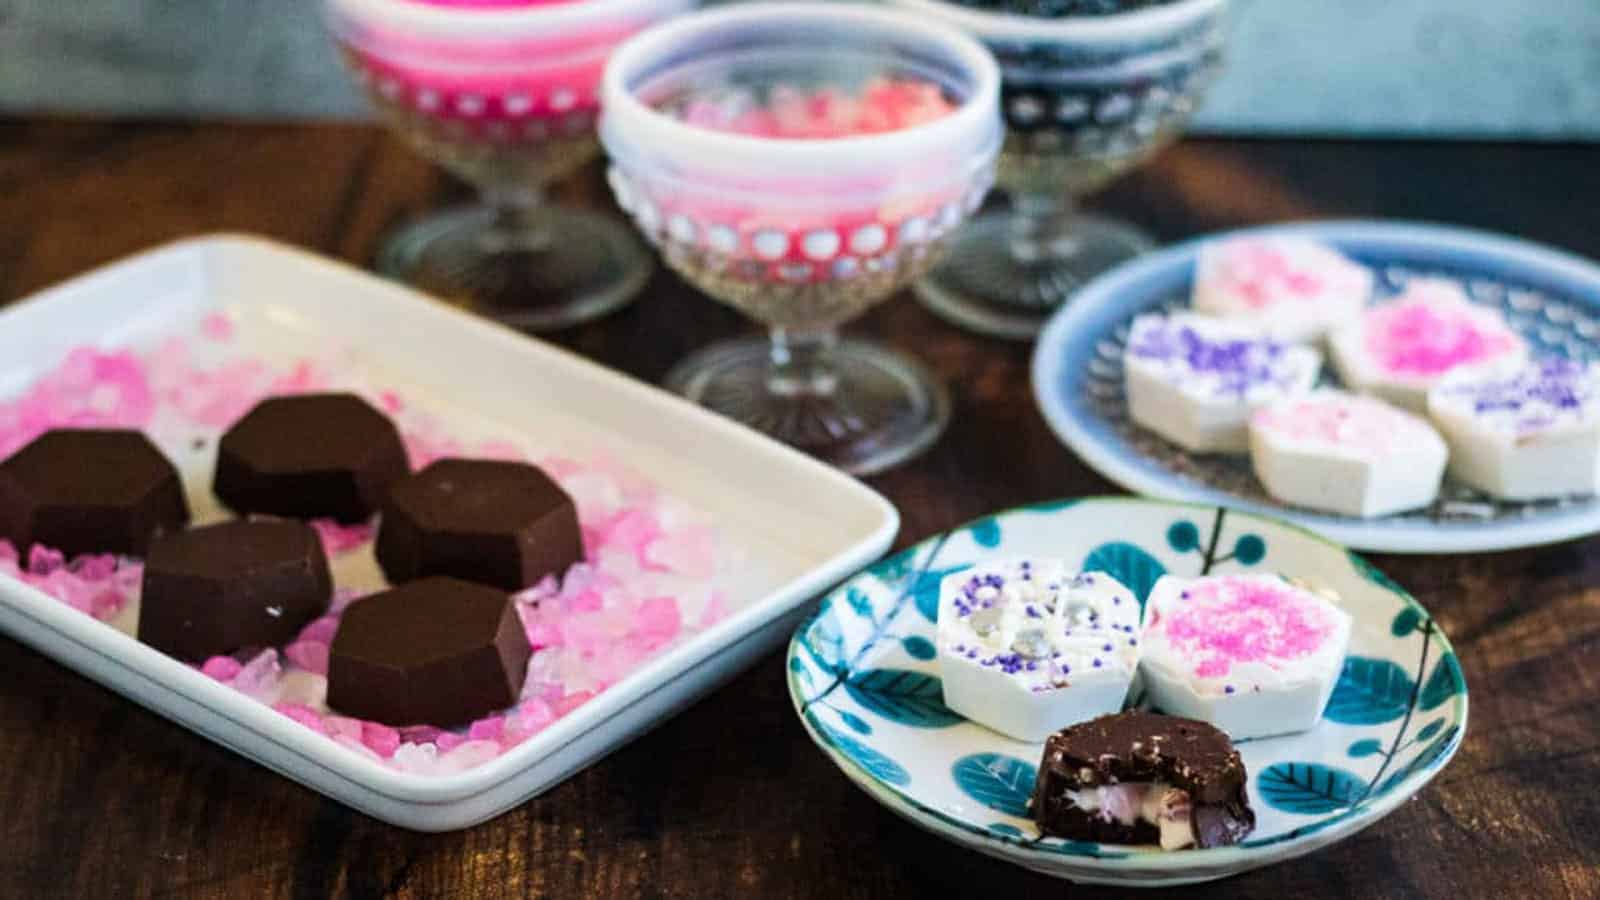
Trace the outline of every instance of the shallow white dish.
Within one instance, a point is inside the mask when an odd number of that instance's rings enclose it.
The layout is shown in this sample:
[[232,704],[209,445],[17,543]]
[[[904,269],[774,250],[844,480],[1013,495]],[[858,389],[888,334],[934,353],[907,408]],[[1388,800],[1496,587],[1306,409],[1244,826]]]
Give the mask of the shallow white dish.
[[1375,272],[1376,298],[1391,296],[1413,277],[1436,277],[1458,282],[1475,302],[1499,309],[1536,354],[1585,361],[1600,359],[1600,264],[1515,238],[1459,228],[1394,222],[1349,221],[1276,225],[1205,236],[1126,263],[1078,291],[1052,318],[1036,344],[1032,368],[1033,391],[1040,410],[1056,435],[1089,465],[1127,490],[1164,499],[1224,505],[1283,518],[1357,549],[1402,553],[1463,553],[1517,548],[1571,539],[1600,531],[1600,497],[1580,496],[1530,502],[1497,502],[1448,478],[1437,502],[1422,510],[1366,519],[1287,506],[1267,495],[1242,455],[1191,454],[1134,425],[1128,414],[1121,358],[1131,320],[1139,314],[1187,308],[1198,249],[1205,243],[1237,235],[1286,234],[1324,242]]
[[[1289,524],[1220,508],[1117,496],[1045,503],[1011,510],[967,524],[871,566],[830,593],[788,646],[790,696],[809,735],[848,778],[891,811],[947,840],[1036,871],[1078,882],[1149,886],[1202,882],[1285,861],[1348,837],[1398,808],[1441,770],[1459,747],[1467,726],[1468,690],[1448,638],[1405,590],[1348,550]],[[1058,558],[1083,571],[1108,571],[1143,600],[1162,574],[1278,572],[1335,590],[1354,623],[1347,657],[1322,720],[1308,732],[1236,742],[1250,775],[1247,796],[1257,815],[1257,829],[1238,846],[1172,852],[1039,837],[1027,807],[1043,745],[1014,740],[963,719],[943,703],[935,646],[939,581],[988,557]]]
[[[422,775],[386,768],[21,582],[0,576],[0,630],[152,710],[325,795],[390,823],[424,831],[451,830],[486,820],[549,788],[726,680],[778,644],[802,614],[805,601],[885,551],[899,527],[892,505],[859,482],[689,403],[564,351],[485,322],[353,268],[261,239],[215,235],[161,247],[54,287],[0,314],[0,398],[20,391],[78,346],[150,348],[218,311],[228,313],[240,345],[262,358],[292,358],[319,344],[341,349],[343,363],[401,389],[446,426],[549,445],[565,450],[612,449],[660,488],[703,512],[720,531],[736,536],[743,563],[728,587],[733,613],[661,654],[506,754],[456,775]],[[212,443],[164,447],[182,470],[198,519],[216,515],[209,493]],[[358,571],[337,571],[343,583],[374,583],[378,575],[369,560],[357,560]]]

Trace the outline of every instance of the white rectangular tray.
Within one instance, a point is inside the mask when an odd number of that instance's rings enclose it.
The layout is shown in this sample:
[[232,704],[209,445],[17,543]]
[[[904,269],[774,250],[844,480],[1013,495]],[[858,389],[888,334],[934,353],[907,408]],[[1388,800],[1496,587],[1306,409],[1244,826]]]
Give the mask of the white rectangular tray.
[[[346,359],[448,423],[547,444],[555,434],[562,449],[605,446],[667,492],[705,513],[720,532],[736,536],[742,562],[730,586],[730,616],[660,655],[538,734],[496,759],[454,775],[423,775],[392,770],[345,748],[192,669],[20,582],[0,576],[0,629],[129,698],[316,791],[392,824],[425,831],[459,829],[493,817],[561,781],[736,674],[787,637],[811,598],[887,550],[900,524],[894,507],[866,486],[799,453],[670,395],[556,348],[490,324],[348,266],[254,237],[217,236],[172,243],[80,277],[0,312],[0,397],[22,390],[78,345],[145,348],[194,327],[208,312],[223,311],[235,322],[236,341],[265,357],[299,354],[319,342],[354,348]],[[218,515],[209,491],[211,452],[167,446],[183,473],[198,519]]]

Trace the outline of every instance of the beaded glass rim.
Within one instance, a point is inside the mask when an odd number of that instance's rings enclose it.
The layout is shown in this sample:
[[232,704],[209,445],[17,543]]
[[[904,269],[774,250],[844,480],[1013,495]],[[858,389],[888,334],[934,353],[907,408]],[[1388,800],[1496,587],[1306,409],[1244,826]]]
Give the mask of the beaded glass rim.
[[[1201,245],[1238,236],[1293,235],[1327,242],[1356,256],[1404,261],[1426,274],[1441,267],[1472,282],[1498,283],[1510,294],[1550,295],[1593,316],[1600,316],[1600,266],[1586,259],[1527,241],[1477,230],[1424,223],[1361,221],[1333,221],[1264,226],[1204,236],[1135,260],[1090,283],[1071,298],[1048,323],[1035,348],[1031,371],[1035,400],[1051,429],[1068,448],[1107,478],[1131,491],[1168,500],[1208,503],[1281,518],[1358,549],[1400,553],[1461,553],[1508,549],[1557,542],[1600,531],[1600,498],[1515,504],[1487,519],[1437,517],[1413,512],[1364,520],[1291,507],[1208,480],[1206,470],[1231,464],[1208,461],[1163,445],[1157,453],[1141,448],[1100,407],[1090,391],[1091,365],[1114,364],[1101,350],[1111,350],[1116,329],[1136,314],[1162,309],[1180,283],[1187,284]],[[1589,357],[1600,353],[1600,336],[1581,338]],[[1171,459],[1200,460],[1179,471]]]
[[[643,145],[671,159],[700,163],[716,160],[780,171],[786,166],[854,171],[873,166],[898,164],[930,149],[969,145],[977,152],[986,152],[1001,129],[999,110],[1000,73],[993,56],[974,39],[950,26],[920,19],[905,12],[882,7],[784,2],[761,2],[700,11],[665,22],[626,41],[616,50],[607,66],[601,88],[602,134],[614,136],[606,145],[612,156],[628,154],[620,144]],[[897,33],[948,52],[971,80],[971,89],[957,110],[936,120],[892,132],[823,140],[769,138],[727,133],[687,124],[638,100],[632,80],[641,68],[660,59],[682,42],[727,29],[787,22],[852,29],[863,35]]]
[[888,0],[892,4],[958,26],[986,41],[1030,42],[1053,41],[1104,44],[1142,41],[1184,28],[1225,8],[1230,0],[1184,0],[1105,16],[1048,18],[982,11],[941,0]]

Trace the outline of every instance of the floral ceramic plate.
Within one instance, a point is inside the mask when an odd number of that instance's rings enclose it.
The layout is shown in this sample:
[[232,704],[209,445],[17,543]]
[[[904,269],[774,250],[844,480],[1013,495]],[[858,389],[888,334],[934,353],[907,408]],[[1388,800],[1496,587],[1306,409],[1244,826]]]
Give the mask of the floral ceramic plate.
[[[1290,508],[1266,495],[1243,455],[1193,455],[1134,425],[1129,417],[1120,358],[1134,315],[1187,306],[1196,254],[1202,242],[1233,235],[1218,235],[1179,245],[1120,267],[1081,290],[1054,316],[1037,343],[1033,363],[1033,389],[1043,415],[1061,440],[1097,471],[1133,492],[1169,499],[1225,505],[1287,519],[1349,546],[1373,551],[1461,553],[1514,548],[1564,540],[1600,531],[1600,499],[1591,497],[1515,503],[1497,502],[1447,479],[1438,502],[1425,509],[1370,520]],[[1236,234],[1291,233],[1328,243],[1375,271],[1378,297],[1396,294],[1410,278],[1425,276],[1458,281],[1475,301],[1500,309],[1537,354],[1600,361],[1600,266],[1571,255],[1512,238],[1441,226],[1372,222],[1328,222],[1254,229]]]
[[[1365,560],[1294,526],[1219,508],[1126,498],[1098,498],[1042,504],[1005,512],[928,540],[862,572],[833,592],[792,638],[787,659],[790,692],[807,731],[848,777],[891,810],[948,840],[1047,874],[1084,882],[1142,885],[1178,884],[1219,878],[1296,857],[1349,836],[1395,809],[1425,785],[1451,758],[1463,737],[1467,715],[1467,690],[1450,643],[1414,599]],[[1255,832],[1240,846],[1175,852],[1040,838],[1026,811],[1042,746],[1015,741],[964,720],[944,706],[934,655],[938,582],[946,575],[992,555],[1059,556],[1087,570],[1110,571],[1142,598],[1163,573],[1193,575],[1213,571],[1279,572],[1336,590],[1355,621],[1348,658],[1322,722],[1308,733],[1238,743],[1250,774],[1249,797],[1259,819]]]

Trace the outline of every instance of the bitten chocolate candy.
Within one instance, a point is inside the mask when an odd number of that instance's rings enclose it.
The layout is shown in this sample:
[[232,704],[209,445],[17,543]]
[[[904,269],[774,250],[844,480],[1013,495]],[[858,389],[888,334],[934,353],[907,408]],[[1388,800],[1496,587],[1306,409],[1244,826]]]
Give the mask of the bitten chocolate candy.
[[1126,711],[1086,721],[1059,731],[1046,741],[1030,807],[1041,833],[1075,840],[1123,844],[1159,843],[1164,849],[1205,848],[1236,844],[1254,829],[1255,817],[1246,799],[1247,772],[1240,756],[1225,733],[1202,721],[1138,711]]
[[516,703],[532,651],[508,593],[447,577],[431,577],[356,601],[346,609],[330,649],[327,705],[344,714],[394,725],[429,724],[439,726],[460,725]]
[[179,659],[195,661],[245,648],[280,645],[291,640],[306,623],[328,611],[333,585],[324,549],[315,530],[301,522],[257,520],[226,522],[163,537],[152,543],[144,571],[138,630],[140,641]]
[[330,517],[349,524],[365,521],[381,507],[391,485],[410,471],[405,449],[394,423],[367,402],[352,394],[312,394],[267,398],[225,432],[219,446],[214,492],[229,508],[240,514],[258,513],[295,518]]
[[137,431],[56,429],[45,433],[0,464],[0,535],[21,550],[36,542],[70,555],[103,552],[143,555],[155,535],[184,528],[190,517],[179,476],[173,466],[145,436]]
[[376,545],[376,557],[389,580],[395,584],[428,575],[449,575],[515,591],[534,585],[547,575],[561,576],[569,566],[583,559],[583,544],[574,502],[547,474],[525,463],[444,458],[395,485],[383,513]]

